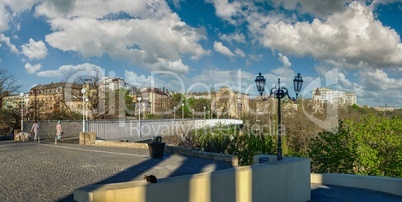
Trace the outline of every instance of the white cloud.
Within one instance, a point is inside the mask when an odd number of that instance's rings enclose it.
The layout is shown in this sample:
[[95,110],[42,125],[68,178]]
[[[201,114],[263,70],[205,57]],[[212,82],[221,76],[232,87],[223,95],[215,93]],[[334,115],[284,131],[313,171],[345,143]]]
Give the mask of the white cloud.
[[10,42],[10,38],[5,36],[4,34],[0,34],[0,42],[3,42],[9,47],[10,51],[14,53],[15,54],[19,54],[19,52],[15,45]]
[[280,22],[276,24],[269,24],[262,30],[258,30],[264,35],[259,40],[264,46],[289,54],[299,55],[303,56],[310,55],[317,59],[326,60],[333,60],[342,62],[350,67],[366,66],[383,67],[388,67],[402,64],[402,45],[398,34],[393,30],[382,25],[380,21],[374,19],[372,11],[364,5],[357,2],[352,2],[346,11],[342,13],[332,15],[326,21],[322,21],[315,19],[311,24],[306,22],[300,22],[293,25]]
[[224,55],[231,57],[235,56],[234,55],[230,50],[230,49],[225,46],[220,42],[215,41],[214,44],[214,50]]
[[0,4],[0,33],[3,32],[3,31],[8,29],[8,27],[9,15],[7,11],[6,13],[5,5],[1,3]]
[[245,57],[245,54],[241,49],[237,48],[235,50],[236,55],[240,56],[241,57]]
[[79,76],[83,76],[87,75],[90,76],[92,72],[93,71],[97,71],[100,73],[104,72],[102,68],[93,64],[87,63],[82,63],[84,64],[76,65],[77,66],[71,65],[65,65],[61,66],[56,70],[50,70],[40,71],[36,73],[39,76],[51,78],[56,78],[70,80],[77,81],[72,77]]
[[245,36],[243,33],[234,33],[230,34],[220,34],[220,39],[228,42],[233,42],[233,41],[242,43],[246,43]]
[[282,67],[277,68],[272,70],[272,73],[277,76],[284,77],[293,76],[295,75],[293,69],[292,71],[289,67],[292,65],[287,56],[281,53],[278,53],[278,60],[282,63]]
[[295,0],[291,1],[285,0],[271,0],[271,1],[276,8],[281,7],[287,10],[296,10],[302,14],[307,13],[312,14],[312,15],[317,17],[324,18],[331,14],[340,12],[344,10],[344,5],[353,1],[349,0],[344,0],[326,1],[322,1],[300,0]]
[[38,41],[36,42],[32,39],[30,39],[28,43],[21,46],[22,50],[22,53],[31,60],[34,59],[42,59],[46,57],[47,53],[47,49],[45,43],[42,41]]
[[236,16],[240,15],[241,11],[242,5],[241,3],[236,1],[230,2],[227,0],[206,0],[209,2],[213,4],[215,8],[216,15],[232,23],[233,24],[235,24],[235,19],[234,21],[233,17]]
[[[162,70],[166,69],[178,72],[189,72],[189,67],[181,62],[182,55],[188,55],[194,60],[211,53],[205,49],[197,42],[206,39],[204,30],[188,26],[187,24],[180,20],[179,16],[171,11],[165,1],[147,1],[145,0],[133,2],[122,0],[110,1],[78,0],[73,4],[67,2],[65,6],[59,2],[48,1],[37,6],[36,13],[47,18],[53,32],[46,36],[46,41],[53,47],[65,51],[72,51],[80,53],[83,57],[100,57],[105,53],[116,59],[125,59],[131,61],[133,64],[146,67],[152,70]],[[123,13],[129,15],[129,19],[116,19],[112,17],[118,15]]]
[[287,56],[281,53],[278,53],[279,58],[277,59],[282,62],[284,68],[288,68],[292,65]]
[[26,63],[25,65],[25,69],[27,73],[32,74],[33,74],[38,71],[42,68],[42,65],[40,64],[31,65],[30,63]]

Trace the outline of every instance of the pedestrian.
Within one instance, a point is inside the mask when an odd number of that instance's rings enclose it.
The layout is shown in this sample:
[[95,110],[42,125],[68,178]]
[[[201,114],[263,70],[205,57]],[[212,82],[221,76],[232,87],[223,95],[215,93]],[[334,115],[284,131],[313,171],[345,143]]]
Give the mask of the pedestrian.
[[34,133],[34,141],[37,141],[37,137],[39,126],[39,125],[35,119],[33,126],[32,124],[31,133]]
[[61,137],[63,133],[62,128],[61,121],[59,120],[56,126],[56,131],[57,141],[60,141]]

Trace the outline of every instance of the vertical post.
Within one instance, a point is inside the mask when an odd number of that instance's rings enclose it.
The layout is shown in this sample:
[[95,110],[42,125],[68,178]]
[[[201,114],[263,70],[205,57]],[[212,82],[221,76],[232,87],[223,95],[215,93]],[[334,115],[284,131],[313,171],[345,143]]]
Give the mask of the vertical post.
[[138,125],[139,137],[141,137],[141,102],[142,98],[141,97],[137,97],[138,105]]
[[181,104],[182,108],[182,119],[184,119],[184,103]]
[[175,119],[175,115],[176,107],[172,108],[174,109],[174,121]]
[[192,109],[192,119],[194,119],[194,109]]
[[21,92],[20,94],[21,98],[21,103],[20,101],[21,109],[21,132],[23,132],[23,111],[24,103],[23,99],[24,93]]
[[85,97],[86,89],[84,88],[81,89],[82,97],[82,118],[83,116],[82,121],[82,126],[83,124],[82,128],[83,126],[82,132],[85,132],[85,112],[84,114],[85,108]]
[[278,134],[277,157],[277,161],[282,160],[282,142],[281,135],[282,137],[281,122],[281,98],[282,90],[280,86],[280,80],[278,77],[278,88],[276,92],[278,101]]

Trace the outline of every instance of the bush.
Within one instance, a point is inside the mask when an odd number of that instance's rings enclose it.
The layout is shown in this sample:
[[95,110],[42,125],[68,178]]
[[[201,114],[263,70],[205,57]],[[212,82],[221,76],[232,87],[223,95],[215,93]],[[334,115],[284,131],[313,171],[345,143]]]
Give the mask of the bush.
[[273,142],[272,136],[266,135],[257,135],[243,131],[238,128],[234,126],[226,128],[222,127],[214,128],[215,129],[208,128],[200,129],[192,132],[187,135],[179,145],[194,148],[202,151],[228,154],[237,155],[239,160],[239,165],[251,165],[253,162],[253,156],[259,154],[270,154],[274,153],[275,148]]

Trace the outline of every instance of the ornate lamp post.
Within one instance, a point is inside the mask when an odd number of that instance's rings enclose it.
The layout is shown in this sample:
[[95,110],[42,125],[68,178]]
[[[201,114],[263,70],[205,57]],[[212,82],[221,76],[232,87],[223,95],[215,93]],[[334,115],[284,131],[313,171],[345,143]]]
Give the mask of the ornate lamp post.
[[23,114],[25,102],[23,99],[24,99],[24,93],[21,92],[20,95],[21,99],[20,103],[21,107],[21,132],[23,132]]
[[265,101],[269,99],[274,94],[274,98],[278,99],[278,133],[277,154],[277,160],[282,160],[282,142],[281,138],[282,134],[281,117],[281,99],[287,96],[290,100],[295,101],[297,98],[300,91],[302,87],[303,81],[301,76],[299,72],[295,77],[293,81],[294,85],[294,89],[296,96],[295,98],[290,97],[288,93],[288,89],[282,86],[280,86],[280,78],[278,78],[278,85],[270,90],[270,94],[269,97],[265,98],[263,96],[265,90],[265,86],[266,80],[262,75],[260,72],[255,81],[257,89],[258,90],[263,101]]
[[82,121],[83,128],[82,132],[85,132],[85,100],[86,96],[85,98],[86,89],[84,88],[81,89],[82,97],[82,118],[83,116]]
[[138,105],[138,125],[139,137],[141,137],[141,102],[142,98],[141,97],[137,97]]

